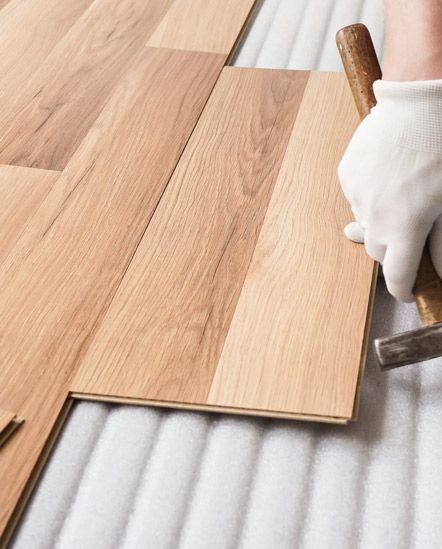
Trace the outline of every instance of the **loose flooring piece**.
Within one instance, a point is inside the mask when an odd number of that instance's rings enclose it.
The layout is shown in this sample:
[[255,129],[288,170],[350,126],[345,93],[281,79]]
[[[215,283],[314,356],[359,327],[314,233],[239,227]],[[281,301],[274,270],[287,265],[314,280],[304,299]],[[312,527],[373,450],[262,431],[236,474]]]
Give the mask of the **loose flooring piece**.
[[25,233],[16,242],[8,257],[14,255],[14,261],[0,264],[0,331],[2,342],[0,349],[0,407],[16,411],[28,420],[0,453],[0,531],[4,528],[68,394],[72,375],[87,349],[92,336],[109,305],[211,91],[225,61],[224,55],[143,48],[76,152],[28,224],[32,237]]
[[344,422],[354,417],[359,377],[363,366],[375,267],[362,248],[342,238],[342,228],[352,215],[337,182],[335,168],[358,121],[347,83],[343,74],[225,68],[116,294],[70,388],[76,396],[95,397],[245,413]]
[[255,4],[255,0],[225,0],[220,4],[219,0],[175,0],[162,21],[147,43],[148,46],[157,47],[162,47],[229,54],[236,42]]
[[13,413],[5,410],[0,409],[0,448],[15,431],[23,422],[24,420]]
[[23,87],[15,91],[14,104],[4,111],[0,109],[0,163],[57,170],[62,170],[66,165],[102,109],[115,85],[131,64],[171,4],[173,0],[95,0],[87,11],[83,14],[30,77]]

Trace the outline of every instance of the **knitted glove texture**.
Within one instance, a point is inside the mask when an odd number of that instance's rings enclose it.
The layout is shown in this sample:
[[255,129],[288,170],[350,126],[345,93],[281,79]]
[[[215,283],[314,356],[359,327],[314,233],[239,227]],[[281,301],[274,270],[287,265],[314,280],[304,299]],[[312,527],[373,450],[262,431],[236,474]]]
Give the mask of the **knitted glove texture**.
[[367,253],[382,264],[387,287],[392,295],[403,301],[413,301],[412,290],[424,246],[428,235],[432,260],[438,273],[442,278],[442,79],[437,81],[403,82],[375,81],[374,88],[377,104],[356,130],[339,166],[338,172],[344,194],[351,204],[356,222],[349,225],[343,230],[347,237],[356,242],[364,242]]

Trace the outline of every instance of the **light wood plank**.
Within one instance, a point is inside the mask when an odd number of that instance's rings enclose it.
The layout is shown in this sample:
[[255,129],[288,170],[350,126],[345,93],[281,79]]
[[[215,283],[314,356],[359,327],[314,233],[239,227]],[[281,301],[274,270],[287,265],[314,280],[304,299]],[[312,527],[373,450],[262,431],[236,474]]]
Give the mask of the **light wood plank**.
[[12,110],[22,89],[54,47],[66,34],[70,28],[85,11],[93,0],[10,0],[3,8],[0,13],[0,121]]
[[342,228],[351,217],[336,178],[337,164],[357,122],[345,77],[340,74],[313,73],[310,78],[254,255],[211,388],[208,404],[273,410],[352,418],[365,338],[374,264],[362,248],[342,238]]
[[238,69],[225,68],[197,126],[104,321],[72,385],[72,390],[77,392],[177,402],[204,403],[248,267],[308,76],[304,72]]
[[344,240],[341,227],[352,217],[336,179],[336,167],[357,120],[344,74],[311,74],[303,96],[305,77],[291,71],[266,71],[226,68],[223,73],[115,297],[71,386],[75,394],[143,401],[153,403],[275,416],[345,422],[353,418],[361,369],[364,361],[374,266],[361,247]]
[[148,46],[157,47],[163,47],[229,54],[242,30],[254,5],[255,0],[225,0],[220,4],[219,0],[176,0],[173,4],[160,24],[147,43]]
[[129,66],[165,13],[172,0],[96,0],[92,5],[73,26],[23,87],[15,89],[16,100],[13,107],[3,111],[0,120],[0,163],[57,170],[62,170],[67,163],[103,107],[111,91]]
[[[0,269],[0,339],[0,407],[15,410],[29,420],[4,448],[0,455],[0,532],[9,518],[67,395],[72,374],[88,347],[90,340],[113,296],[223,65],[225,57],[221,55],[145,48],[135,62],[40,208],[52,212],[49,217],[37,212],[35,217],[46,225],[30,229],[34,236],[26,249],[21,248],[21,259]],[[15,246],[22,247],[21,239]]]
[[0,264],[4,262],[9,253],[26,230],[28,223],[52,188],[59,175],[59,172],[11,166],[0,165]]

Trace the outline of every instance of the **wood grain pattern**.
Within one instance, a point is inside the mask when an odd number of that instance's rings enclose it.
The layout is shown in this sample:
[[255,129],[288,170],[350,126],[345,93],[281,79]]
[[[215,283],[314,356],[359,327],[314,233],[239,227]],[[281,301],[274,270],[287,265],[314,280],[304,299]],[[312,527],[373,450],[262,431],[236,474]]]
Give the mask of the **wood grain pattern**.
[[4,262],[9,253],[20,238],[27,229],[27,225],[50,191],[59,176],[59,172],[11,166],[0,165],[0,265]]
[[[208,404],[237,407],[262,408],[313,415],[352,418],[366,327],[366,318],[370,300],[373,263],[359,247],[342,239],[341,229],[350,217],[335,175],[338,162],[356,124],[356,119],[345,79],[341,74],[313,73],[308,84],[254,255],[211,387]],[[324,89],[328,98],[324,102]]]
[[140,245],[110,310],[72,386],[73,391],[163,400],[201,402],[205,399],[235,307],[277,174],[308,74],[279,71],[225,69]]
[[376,100],[373,90],[373,83],[377,80],[382,78],[382,72],[370,34],[366,26],[362,24],[355,24],[343,28],[339,30],[336,36],[336,41],[343,65],[353,96],[354,101],[359,113],[361,119],[368,115],[371,109],[376,104]]
[[93,0],[10,0],[0,12],[0,121],[12,110],[23,88],[57,43],[64,37],[71,27],[86,10]]
[[348,420],[352,417],[366,334],[366,321],[371,296],[373,264],[360,247],[342,239],[342,227],[351,216],[336,179],[336,166],[357,121],[344,75],[312,73],[304,92],[307,73],[226,68],[207,106],[103,322],[72,384],[72,392],[84,394],[136,399],[225,410],[265,411],[269,414]]
[[147,43],[148,46],[157,47],[162,47],[229,54],[233,47],[254,5],[255,0],[223,0],[221,7],[219,0],[175,0],[173,4]]
[[57,170],[62,171],[103,107],[110,93],[165,13],[172,0],[96,0],[58,44],[20,92],[14,106],[0,118],[0,163]]
[[210,54],[144,48],[39,209],[51,211],[51,216],[35,215],[46,225],[32,228],[33,238],[23,247],[21,238],[17,243],[20,258],[0,269],[0,338],[0,407],[13,410],[29,419],[0,455],[0,476],[2,483],[0,494],[0,530],[4,527],[67,395],[72,374],[86,350],[92,335],[115,292],[221,69],[225,56]]

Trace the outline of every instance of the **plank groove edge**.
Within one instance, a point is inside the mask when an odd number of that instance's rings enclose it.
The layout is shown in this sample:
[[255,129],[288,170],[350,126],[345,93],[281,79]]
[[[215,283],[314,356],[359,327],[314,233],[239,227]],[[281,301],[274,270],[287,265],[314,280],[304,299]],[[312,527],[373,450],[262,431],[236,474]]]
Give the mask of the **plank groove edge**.
[[178,409],[193,411],[199,411],[220,414],[243,415],[255,417],[265,417],[277,419],[305,421],[319,423],[347,424],[351,420],[339,417],[328,417],[313,415],[307,415],[292,413],[280,412],[272,410],[250,409],[238,407],[232,407],[232,408],[207,404],[200,404],[188,403],[177,401],[164,401],[152,399],[147,399],[106,395],[71,392],[69,395],[72,399],[90,401],[133,405],[151,407]]

